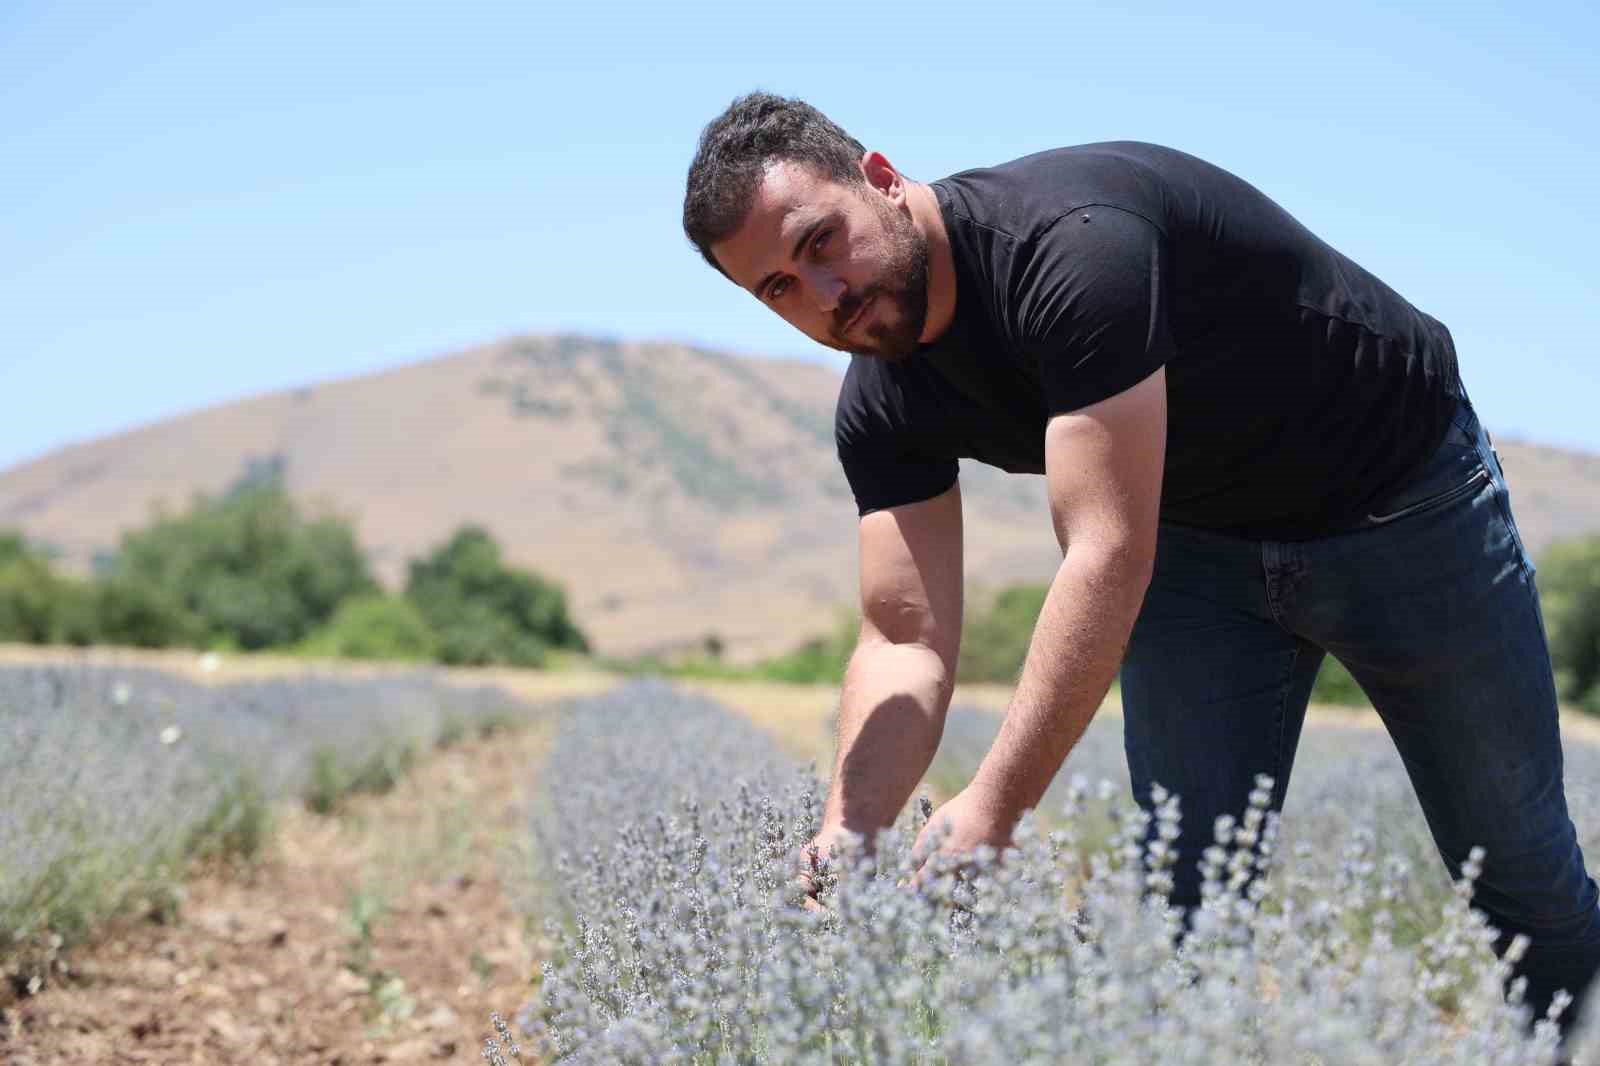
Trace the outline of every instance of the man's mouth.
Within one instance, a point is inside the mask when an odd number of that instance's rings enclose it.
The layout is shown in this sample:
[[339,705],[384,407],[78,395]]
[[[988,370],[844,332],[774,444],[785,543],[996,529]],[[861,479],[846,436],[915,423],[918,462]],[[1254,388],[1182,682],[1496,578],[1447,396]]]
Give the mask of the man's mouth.
[[866,297],[860,306],[847,323],[843,331],[846,335],[852,330],[876,297],[875,293]]

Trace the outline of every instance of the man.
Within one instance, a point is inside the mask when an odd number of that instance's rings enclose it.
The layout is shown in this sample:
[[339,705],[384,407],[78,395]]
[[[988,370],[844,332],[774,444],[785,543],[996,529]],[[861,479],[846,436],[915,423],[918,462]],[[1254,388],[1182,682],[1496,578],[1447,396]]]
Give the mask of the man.
[[1503,935],[1526,934],[1533,945],[1516,968],[1539,1015],[1559,987],[1581,998],[1600,964],[1600,909],[1565,804],[1555,691],[1530,562],[1512,516],[1503,470],[1461,384],[1451,334],[1235,175],[1179,151],[1131,141],[1074,146],[919,184],[803,102],[754,92],[706,126],[688,176],[683,225],[706,261],[811,338],[853,355],[837,400],[837,451],[858,504],[863,628],[840,695],[836,762],[817,846],[890,825],[934,757],[954,681],[963,607],[959,457],[1046,477],[1051,518],[1062,552],[1001,732],[969,785],[933,815],[950,826],[947,852],[1006,844],[1019,814],[1035,805],[1121,670],[1127,754],[1136,799],[1149,809],[1154,782],[1180,795],[1183,817],[1172,903],[1192,909],[1200,899],[1197,862],[1217,814],[1242,812],[1258,772],[1273,777],[1271,808],[1280,810],[1315,674],[1331,650],[1364,688],[1396,743],[1452,876],[1476,844],[1488,850],[1473,900]]

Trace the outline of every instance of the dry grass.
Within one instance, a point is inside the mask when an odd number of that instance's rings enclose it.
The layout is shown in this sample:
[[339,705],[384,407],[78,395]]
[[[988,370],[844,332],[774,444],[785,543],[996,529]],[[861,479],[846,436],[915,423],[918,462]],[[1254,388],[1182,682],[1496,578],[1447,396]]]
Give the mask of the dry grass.
[[[673,681],[680,688],[705,695],[738,711],[772,733],[791,754],[803,761],[815,759],[821,772],[826,773],[834,750],[830,722],[838,704],[839,686],[829,684],[801,685],[762,681],[696,680]],[[1006,684],[958,685],[951,704],[972,704],[1003,713],[1008,704],[1012,688]]]
[[[686,680],[674,682],[685,689],[702,693],[739,711],[774,734],[790,753],[803,760],[816,759],[820,770],[826,772],[833,754],[833,739],[828,727],[838,702],[837,685],[796,685],[759,681]],[[1372,708],[1313,703],[1308,709],[1307,726],[1323,723],[1382,729],[1382,722]],[[973,705],[1004,715],[1015,687],[1000,684],[958,685],[950,705]],[[1591,741],[1600,741],[1600,719],[1566,705],[1559,710],[1563,734]],[[1120,694],[1114,689],[1107,697],[1097,714],[1121,717]]]
[[[164,670],[201,683],[220,683],[297,675],[308,671],[348,678],[376,678],[416,672],[418,664],[368,662],[255,653],[211,657],[191,649],[143,649],[108,647],[79,647],[0,644],[0,664],[51,664],[140,667]],[[532,702],[586,695],[603,691],[617,682],[617,676],[602,670],[576,667],[550,671],[491,667],[484,668],[427,666],[443,680],[465,685],[499,685],[513,695]]]

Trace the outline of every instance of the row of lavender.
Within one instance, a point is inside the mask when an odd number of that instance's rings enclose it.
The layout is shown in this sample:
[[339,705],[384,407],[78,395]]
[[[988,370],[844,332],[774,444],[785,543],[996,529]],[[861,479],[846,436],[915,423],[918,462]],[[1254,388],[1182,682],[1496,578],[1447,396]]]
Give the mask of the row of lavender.
[[[1096,723],[1038,813],[1025,817],[1004,865],[980,855],[978,877],[947,871],[925,892],[904,888],[920,804],[880,838],[875,859],[853,851],[834,864],[820,915],[799,908],[789,877],[800,846],[817,830],[825,784],[784,757],[763,733],[713,703],[652,680],[583,701],[561,726],[533,822],[542,886],[524,902],[557,946],[541,966],[541,988],[517,1018],[524,1039],[543,1053],[573,1063],[1149,1063],[1403,1062],[1533,1064],[1557,1061],[1556,1028],[1504,996],[1507,963],[1495,959],[1481,915],[1469,908],[1473,865],[1454,883],[1424,861],[1426,832],[1397,760],[1385,761],[1380,734],[1309,730],[1295,771],[1294,810],[1282,827],[1259,788],[1249,808],[1216,826],[1216,845],[1205,857],[1207,899],[1186,938],[1174,912],[1151,890],[1173,857],[1140,845],[1148,818],[1130,802],[1114,717]],[[951,712],[941,772],[969,773],[997,722],[990,713],[960,707]],[[1579,1061],[1600,1061],[1600,1032],[1578,1031],[1566,1049]],[[1573,789],[1575,816],[1592,832],[1600,811],[1583,788]],[[1592,781],[1593,751],[1572,751],[1568,771]],[[1180,807],[1169,799],[1160,813],[1169,840]],[[484,1049],[492,1063],[506,1057],[505,1033]]]
[[[1453,886],[1436,847],[1398,751],[1373,714],[1370,724],[1309,720],[1299,743],[1285,805],[1280,850],[1297,853],[1301,870],[1327,884],[1341,866],[1354,866],[1373,874],[1369,888],[1386,883],[1397,940],[1415,941],[1418,929],[1434,923]],[[1100,785],[1114,795],[1132,797],[1120,715],[1099,714],[1069,756],[1040,806],[1043,820],[1052,824],[1075,778]],[[997,734],[1002,716],[979,708],[953,707],[929,779],[953,790],[965,785]],[[1564,740],[1566,796],[1581,848],[1592,870],[1600,859],[1600,746],[1569,735]],[[1106,819],[1079,821],[1079,838],[1098,843],[1110,830]]]
[[60,948],[87,935],[108,916],[134,905],[169,906],[189,860],[207,854],[250,855],[270,830],[273,802],[295,797],[326,811],[349,792],[389,787],[417,753],[474,731],[484,731],[531,711],[497,689],[451,685],[420,671],[362,680],[312,675],[209,686],[151,669],[79,666],[0,666],[0,971],[19,984],[38,986]]

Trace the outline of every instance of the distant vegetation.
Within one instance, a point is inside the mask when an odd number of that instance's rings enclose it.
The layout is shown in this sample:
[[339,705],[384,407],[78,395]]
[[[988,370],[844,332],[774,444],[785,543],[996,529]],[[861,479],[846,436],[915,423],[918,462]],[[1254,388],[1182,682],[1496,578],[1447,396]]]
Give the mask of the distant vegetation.
[[1600,536],[1595,535],[1551,544],[1540,557],[1537,581],[1560,695],[1592,713],[1600,714]]
[[[569,615],[562,585],[505,563],[491,533],[478,526],[464,526],[424,557],[411,561],[406,585],[398,596],[379,588],[348,520],[338,516],[304,517],[286,491],[281,464],[252,464],[235,484],[217,497],[197,496],[183,515],[157,513],[148,527],[125,533],[118,549],[97,560],[95,577],[83,581],[56,573],[50,553],[14,532],[0,531],[0,641],[286,651],[320,656],[545,667],[554,653],[588,656],[590,642]],[[1553,543],[1542,554],[1537,579],[1560,696],[1566,701],[1600,715],[1600,535]],[[856,642],[860,615],[846,610],[829,629],[785,653],[748,666],[723,661],[724,641],[713,627],[688,653],[600,659],[599,665],[627,674],[840,684]],[[1048,586],[1036,583],[1007,586],[985,608],[967,610],[957,681],[1014,684],[1020,673]],[[1345,668],[1329,655],[1317,678],[1312,698],[1319,702],[1365,704],[1367,698]]]
[[119,549],[102,560],[94,577],[83,581],[57,574],[47,553],[15,533],[0,532],[0,641],[279,651],[342,657],[541,667],[552,649],[588,653],[588,640],[568,616],[564,590],[552,581],[506,564],[488,531],[467,525],[423,559],[412,561],[406,588],[396,597],[378,587],[349,521],[339,516],[303,517],[284,486],[281,470],[252,471],[218,497],[197,496],[183,515],[157,514],[149,526],[124,534]]
[[[1555,543],[1545,550],[1536,577],[1561,699],[1600,716],[1600,535]],[[809,639],[785,654],[744,667],[721,661],[722,640],[716,633],[708,633],[699,649],[672,659],[648,657],[608,665],[628,673],[707,678],[767,680],[806,683],[840,683],[855,645],[860,616],[841,614],[830,632]],[[986,610],[970,611],[964,623],[957,682],[1014,684],[1019,677],[1048,586],[1042,583],[1022,583],[1005,587]],[[1324,661],[1313,688],[1312,700],[1321,703],[1364,705],[1368,702],[1363,690],[1342,664],[1329,654]]]
[[412,562],[405,595],[438,638],[438,658],[445,663],[472,665],[495,663],[541,667],[550,648],[588,652],[589,641],[568,617],[563,589],[532,573],[505,566],[494,538],[480,526],[463,527],[445,544],[426,557]]

